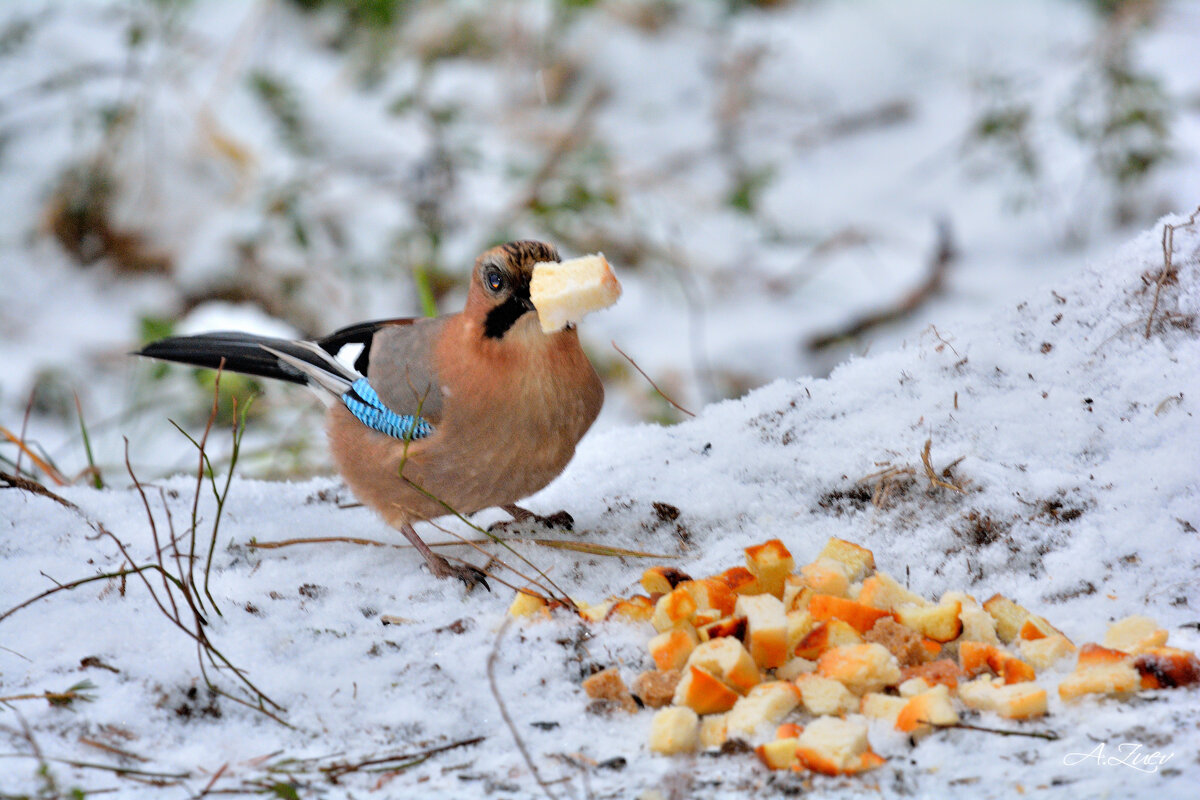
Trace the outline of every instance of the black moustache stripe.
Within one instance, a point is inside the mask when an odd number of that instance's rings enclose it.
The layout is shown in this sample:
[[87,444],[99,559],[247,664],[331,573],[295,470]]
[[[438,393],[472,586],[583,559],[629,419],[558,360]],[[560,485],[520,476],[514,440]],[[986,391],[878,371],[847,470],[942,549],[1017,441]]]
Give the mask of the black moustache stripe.
[[510,296],[506,301],[490,310],[486,316],[484,326],[484,333],[487,338],[501,339],[519,318],[529,310],[523,301],[515,296]]

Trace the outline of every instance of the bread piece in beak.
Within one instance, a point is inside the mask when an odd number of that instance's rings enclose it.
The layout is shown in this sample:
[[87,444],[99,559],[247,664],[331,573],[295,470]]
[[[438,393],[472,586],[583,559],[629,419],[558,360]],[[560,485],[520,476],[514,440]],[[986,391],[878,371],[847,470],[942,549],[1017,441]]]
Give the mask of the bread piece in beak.
[[535,265],[530,286],[530,298],[537,311],[543,332],[551,333],[561,330],[569,324],[578,322],[589,313],[611,306],[621,296],[621,287],[603,254],[595,254],[559,262],[542,262]]

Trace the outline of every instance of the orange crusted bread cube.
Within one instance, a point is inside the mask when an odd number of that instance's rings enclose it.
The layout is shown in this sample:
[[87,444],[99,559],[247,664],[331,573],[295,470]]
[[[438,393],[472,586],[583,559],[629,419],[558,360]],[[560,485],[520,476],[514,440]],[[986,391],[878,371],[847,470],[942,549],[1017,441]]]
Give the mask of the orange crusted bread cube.
[[793,571],[794,563],[792,555],[779,539],[773,539],[758,545],[745,548],[747,566],[757,580],[759,591],[780,598],[782,597],[785,580]]
[[797,754],[800,764],[813,771],[828,775],[850,775],[879,766],[884,763],[883,759],[871,751],[867,737],[867,726],[861,722],[845,720],[825,715],[810,723],[798,737]]
[[1134,665],[1141,678],[1141,688],[1146,689],[1173,688],[1195,685],[1200,682],[1200,661],[1194,653],[1170,647],[1155,647],[1146,649],[1134,657]]
[[738,693],[743,694],[759,683],[761,678],[759,669],[750,654],[739,640],[729,637],[722,637],[698,644],[688,658],[687,665],[701,667],[722,680]]
[[671,591],[681,582],[691,580],[690,576],[676,568],[665,566],[655,566],[649,568],[644,572],[640,582],[645,591],[650,595],[665,594]]
[[761,762],[771,770],[785,770],[795,768],[798,763],[797,748],[798,739],[794,736],[775,740],[758,746],[754,751]]
[[900,623],[937,642],[944,643],[955,639],[963,632],[963,624],[960,617],[962,609],[960,601],[954,601],[933,606],[902,605],[895,609],[895,616]]
[[858,602],[887,611],[894,611],[902,605],[910,605],[919,606],[930,605],[929,601],[919,595],[908,590],[888,574],[881,571],[877,571],[863,581],[857,598]]
[[839,538],[831,537],[827,542],[819,554],[819,558],[828,558],[843,565],[846,576],[850,582],[858,582],[875,569],[875,563],[872,551],[861,546]]
[[821,654],[818,663],[818,674],[839,681],[857,695],[878,691],[884,687],[899,685],[902,676],[897,659],[884,647],[876,642],[838,647]]
[[651,621],[655,628],[660,632],[689,625],[698,608],[694,599],[686,589],[677,587],[670,592],[661,596],[657,601]]
[[820,557],[800,568],[800,574],[805,584],[816,592],[842,597],[848,597],[850,585],[846,566],[840,562],[827,557]]
[[748,737],[764,725],[777,723],[800,703],[800,692],[792,683],[785,681],[772,681],[759,684],[752,688],[748,694],[738,700],[726,716],[727,729],[730,735],[742,734]]
[[651,639],[648,645],[648,649],[658,669],[663,670],[678,669],[683,667],[698,642],[695,634],[683,629],[673,629],[659,634]]
[[827,622],[818,624],[805,635],[796,646],[794,653],[797,657],[813,660],[817,659],[821,654],[835,647],[863,643],[863,637],[850,625],[838,619],[833,619]]
[[1130,654],[1106,648],[1094,643],[1087,643],[1080,647],[1076,669],[1061,682],[1058,688],[1059,694],[1064,700],[1071,699],[1087,694],[1122,694],[1134,692],[1141,688],[1141,678],[1134,664],[1134,658]]
[[970,708],[978,710],[991,711],[1003,717],[1013,719],[1026,719],[1045,715],[1047,708],[1047,696],[1046,691],[1033,682],[1025,682],[1006,685],[1000,678],[984,677],[958,685],[958,697]]
[[827,594],[813,594],[809,601],[808,611],[816,621],[827,621],[835,618],[844,621],[859,632],[864,634],[871,630],[880,618],[890,616],[890,612],[848,599]]
[[692,665],[685,670],[683,676],[677,685],[673,701],[675,705],[688,707],[696,713],[701,715],[725,712],[732,708],[740,696],[722,681],[707,670],[698,666]]

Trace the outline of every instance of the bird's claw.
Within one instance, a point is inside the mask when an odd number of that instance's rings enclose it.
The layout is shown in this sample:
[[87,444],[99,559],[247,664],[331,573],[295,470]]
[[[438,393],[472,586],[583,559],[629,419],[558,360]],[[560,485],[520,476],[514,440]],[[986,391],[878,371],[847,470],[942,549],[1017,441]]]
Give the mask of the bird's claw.
[[528,523],[536,523],[545,528],[557,528],[571,532],[574,528],[574,519],[569,512],[562,510],[546,516],[539,515],[519,509],[526,513],[519,515],[508,512],[513,515],[513,520],[497,521],[488,527],[488,532],[503,532],[511,529],[524,527]]
[[490,592],[490,586],[486,579],[486,573],[479,569],[468,564],[453,565],[440,556],[436,556],[428,562],[432,573],[439,578],[453,578],[462,581],[468,591],[474,589],[476,585],[481,585]]

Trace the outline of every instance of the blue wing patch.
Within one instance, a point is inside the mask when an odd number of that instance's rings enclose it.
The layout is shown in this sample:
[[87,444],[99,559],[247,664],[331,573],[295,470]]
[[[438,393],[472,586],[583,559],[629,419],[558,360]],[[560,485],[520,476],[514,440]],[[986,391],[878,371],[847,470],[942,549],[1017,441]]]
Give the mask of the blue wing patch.
[[351,389],[341,396],[346,407],[358,420],[371,429],[401,440],[414,440],[427,437],[433,432],[433,428],[427,420],[418,416],[397,414],[384,404],[366,378],[359,378],[352,384]]

